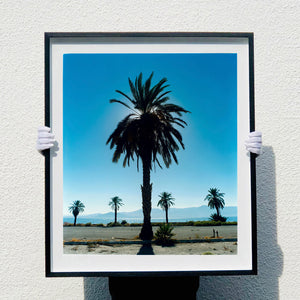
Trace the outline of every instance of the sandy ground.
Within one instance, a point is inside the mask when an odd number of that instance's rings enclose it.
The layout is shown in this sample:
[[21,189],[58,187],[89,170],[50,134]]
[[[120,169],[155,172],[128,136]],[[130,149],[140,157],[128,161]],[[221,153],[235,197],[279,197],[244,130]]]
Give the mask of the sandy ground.
[[[64,227],[64,241],[71,241],[72,239],[85,240],[95,240],[99,239],[108,240],[132,240],[137,238],[140,232],[141,227],[78,227]],[[175,226],[173,232],[175,234],[174,238],[179,240],[182,239],[199,239],[207,237],[211,237],[213,234],[213,229],[217,230],[220,237],[227,238],[237,238],[237,226],[218,226],[214,227],[210,226]],[[153,232],[155,233],[158,227],[153,227]]]
[[[130,244],[118,244],[102,245],[98,244],[80,245],[64,245],[64,254],[73,254],[128,255],[216,255],[233,255],[237,253],[237,242],[210,242],[178,243],[171,247],[164,247],[153,244],[152,245]],[[113,242],[124,241],[137,241],[141,227],[64,227],[64,241],[86,241],[101,240]],[[173,233],[175,234],[174,239],[181,240],[197,240],[212,237],[214,228],[219,233],[219,237],[226,238],[237,238],[237,226],[199,227],[201,226],[175,226]],[[157,227],[153,227],[153,232],[156,233]]]
[[237,254],[237,242],[213,242],[211,243],[181,243],[171,247],[164,247],[156,245],[147,246],[137,245],[69,245],[64,245],[64,254],[84,254],[117,255],[138,255],[136,254],[143,255],[232,255]]

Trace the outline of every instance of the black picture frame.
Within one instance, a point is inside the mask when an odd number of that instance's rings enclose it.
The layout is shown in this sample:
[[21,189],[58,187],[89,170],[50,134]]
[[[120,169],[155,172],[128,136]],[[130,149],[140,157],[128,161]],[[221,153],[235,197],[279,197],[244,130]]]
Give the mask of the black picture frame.
[[[131,43],[139,43],[140,38],[143,41],[148,40],[150,44],[152,38],[163,40],[181,39],[180,44],[184,40],[192,39],[193,42],[201,40],[213,39],[220,40],[224,39],[225,43],[237,42],[244,41],[241,43],[246,45],[248,53],[248,60],[244,63],[248,64],[248,83],[247,81],[249,101],[248,106],[249,111],[248,122],[249,130],[254,132],[255,128],[254,93],[254,47],[253,43],[254,37],[253,33],[213,32],[117,32],[119,33],[105,32],[47,32],[44,37],[45,39],[45,126],[53,127],[53,113],[52,108],[53,94],[51,81],[53,77],[52,62],[53,64],[52,49],[53,43],[59,43],[63,41],[68,44],[69,42],[76,41],[83,43],[88,40],[95,42],[98,39],[112,39],[115,41],[119,39],[128,38]],[[250,177],[250,184],[251,230],[251,267],[246,269],[223,269],[207,270],[203,269],[171,270],[118,270],[114,269],[110,270],[89,271],[85,270],[65,270],[62,268],[54,268],[53,241],[53,209],[52,196],[53,188],[52,173],[53,169],[52,166],[53,152],[46,150],[45,153],[45,243],[46,277],[72,277],[123,276],[192,276],[227,275],[257,275],[257,237],[256,214],[256,180],[255,155],[251,154],[249,159]],[[147,255],[143,257],[147,260]]]

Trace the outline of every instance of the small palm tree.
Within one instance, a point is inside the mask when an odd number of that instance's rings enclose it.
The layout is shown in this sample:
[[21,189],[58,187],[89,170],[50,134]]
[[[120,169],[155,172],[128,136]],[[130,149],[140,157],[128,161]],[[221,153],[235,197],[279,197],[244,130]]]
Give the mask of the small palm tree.
[[76,226],[77,217],[79,213],[84,211],[85,206],[80,200],[76,200],[71,204],[73,205],[69,206],[69,212],[71,212],[73,214],[74,218],[74,226]]
[[150,181],[150,174],[153,166],[157,163],[162,168],[161,164],[158,160],[159,155],[168,169],[173,160],[178,163],[177,157],[175,153],[180,149],[180,145],[184,150],[184,146],[180,132],[174,127],[178,126],[184,128],[187,123],[179,117],[184,113],[189,112],[176,104],[168,103],[169,99],[168,94],[172,91],[164,91],[170,85],[166,85],[167,79],[163,78],[155,85],[151,88],[152,73],[148,79],[143,83],[141,72],[134,83],[129,79],[129,84],[132,95],[128,95],[118,90],[115,91],[125,97],[126,102],[114,99],[110,100],[111,103],[120,103],[131,111],[123,120],[119,122],[116,128],[106,141],[114,151],[112,162],[117,162],[122,154],[124,154],[123,166],[129,165],[131,160],[137,159],[137,167],[139,170],[139,161],[142,161],[143,173],[143,182],[141,187],[142,195],[142,204],[144,220],[140,236],[141,240],[151,240],[153,236],[151,221],[151,210],[152,184]]
[[109,206],[114,210],[115,214],[115,220],[114,222],[116,225],[117,221],[117,212],[122,205],[124,205],[122,201],[122,199],[121,199],[117,196],[114,197],[110,199],[112,200],[109,202]]
[[166,217],[166,222],[168,225],[168,210],[170,207],[171,206],[175,204],[174,201],[176,199],[172,198],[172,197],[171,193],[164,192],[159,195],[160,199],[157,204],[157,206],[159,206],[165,211]]
[[208,195],[203,199],[208,201],[208,205],[210,209],[214,209],[215,208],[217,212],[217,216],[220,217],[220,209],[223,209],[225,205],[224,194],[219,191],[219,189],[215,188],[210,188],[208,191]]

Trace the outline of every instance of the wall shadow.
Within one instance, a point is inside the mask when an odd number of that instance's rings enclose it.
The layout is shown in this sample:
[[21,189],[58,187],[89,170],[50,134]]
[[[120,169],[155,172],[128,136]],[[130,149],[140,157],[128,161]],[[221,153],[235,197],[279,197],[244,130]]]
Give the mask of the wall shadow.
[[275,156],[272,147],[266,145],[263,149],[263,154],[256,159],[257,202],[257,238],[258,260],[258,276],[209,276],[200,278],[200,285],[197,295],[197,299],[279,299],[279,286],[278,279],[282,273],[283,265],[283,254],[277,242],[277,219],[276,196],[276,179]]
[[97,278],[91,277],[85,277],[84,280],[84,299],[87,300],[100,300],[98,299],[105,300],[111,300],[111,297],[109,291],[108,282],[108,278],[106,277],[101,277]]

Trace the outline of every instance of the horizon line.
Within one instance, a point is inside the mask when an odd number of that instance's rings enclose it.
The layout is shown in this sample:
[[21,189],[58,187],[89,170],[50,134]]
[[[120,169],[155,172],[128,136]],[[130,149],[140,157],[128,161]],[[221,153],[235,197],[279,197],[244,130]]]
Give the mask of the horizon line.
[[[91,213],[86,213],[88,214],[83,213],[77,216],[86,216],[96,214],[101,214],[114,213],[114,210],[109,210],[111,211],[103,212],[104,213],[99,212]],[[169,210],[172,209],[178,209],[195,208],[199,208],[204,206],[205,207],[209,207],[206,205],[200,205],[200,206],[182,207],[170,207]],[[131,211],[122,211],[118,210],[118,213],[130,213],[135,212],[143,209],[141,208],[136,209]],[[236,205],[228,205],[230,206],[226,206],[223,208],[234,207],[239,207]],[[162,210],[162,211],[164,210],[158,207],[152,207],[152,211],[154,209]],[[71,214],[67,215],[63,215],[63,217],[74,216]]]

